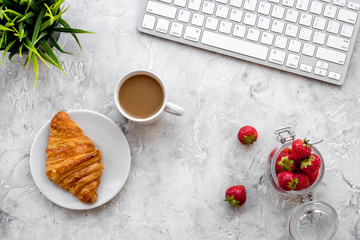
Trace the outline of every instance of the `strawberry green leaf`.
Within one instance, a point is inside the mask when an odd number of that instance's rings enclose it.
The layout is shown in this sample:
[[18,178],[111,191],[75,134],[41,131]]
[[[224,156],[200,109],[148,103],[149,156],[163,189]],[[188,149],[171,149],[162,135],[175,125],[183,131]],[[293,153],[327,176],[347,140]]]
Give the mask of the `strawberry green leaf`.
[[294,190],[299,182],[298,179],[299,178],[294,178],[293,180],[291,177],[291,181],[290,181],[287,186],[290,190]]
[[227,196],[225,200],[226,201],[233,206],[236,207],[240,206],[240,201],[235,200],[234,197],[235,196]]
[[309,157],[300,161],[301,168],[303,169],[309,167],[307,166],[311,166],[313,165],[312,162],[314,160],[314,156],[312,155],[309,156]]

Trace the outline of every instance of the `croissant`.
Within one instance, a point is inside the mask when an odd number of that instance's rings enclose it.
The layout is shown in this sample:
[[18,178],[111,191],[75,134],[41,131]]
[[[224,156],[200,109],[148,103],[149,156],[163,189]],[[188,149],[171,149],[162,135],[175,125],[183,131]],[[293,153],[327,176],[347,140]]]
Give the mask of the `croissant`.
[[55,183],[75,196],[81,201],[87,203],[94,203],[98,197],[96,191],[100,183],[100,178],[104,167],[101,161],[101,152],[95,148],[94,144],[70,118],[67,113],[60,111],[52,118],[50,125],[50,134],[48,140],[48,146],[46,150],[46,173],[50,181]]

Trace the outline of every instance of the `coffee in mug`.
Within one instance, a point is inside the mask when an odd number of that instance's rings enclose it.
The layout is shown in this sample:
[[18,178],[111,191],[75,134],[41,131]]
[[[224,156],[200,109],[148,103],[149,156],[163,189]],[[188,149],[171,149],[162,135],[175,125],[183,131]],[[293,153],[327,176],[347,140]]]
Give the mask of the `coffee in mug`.
[[114,92],[114,98],[116,106],[122,115],[132,121],[141,124],[150,124],[158,120],[162,115],[165,112],[180,116],[184,114],[184,109],[177,105],[167,101],[167,92],[163,82],[159,77],[150,71],[142,70],[135,70],[124,75],[118,82]]
[[164,95],[162,87],[155,79],[150,76],[141,74],[142,75],[135,75],[127,79],[121,86],[118,94],[119,100],[120,105],[125,112],[129,115],[135,118],[145,119],[154,115],[160,110],[162,105],[164,101]]

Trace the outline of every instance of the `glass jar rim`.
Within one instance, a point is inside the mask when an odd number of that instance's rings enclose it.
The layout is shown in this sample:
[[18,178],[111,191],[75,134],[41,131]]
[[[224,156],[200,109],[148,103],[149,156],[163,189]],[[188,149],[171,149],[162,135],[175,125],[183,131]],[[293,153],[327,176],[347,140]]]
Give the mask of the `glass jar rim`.
[[[302,234],[298,232],[298,225],[301,221],[304,216],[303,215],[310,213],[310,214],[315,210],[319,212],[325,213],[329,220],[333,223],[332,225],[333,229],[329,229],[328,223],[326,228],[330,230],[329,238],[330,240],[336,233],[338,228],[339,222],[338,216],[334,208],[330,205],[322,201],[311,201],[306,203],[305,203],[295,207],[289,217],[287,226],[289,235],[291,238],[297,240],[297,239],[301,239],[300,234]],[[325,216],[320,213],[320,216],[324,217]]]

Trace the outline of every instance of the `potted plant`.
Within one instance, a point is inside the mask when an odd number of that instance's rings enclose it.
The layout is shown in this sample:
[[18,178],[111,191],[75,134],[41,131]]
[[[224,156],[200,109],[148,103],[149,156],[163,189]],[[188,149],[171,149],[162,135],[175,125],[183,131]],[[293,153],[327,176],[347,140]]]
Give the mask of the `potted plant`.
[[0,0],[0,51],[3,50],[2,63],[4,66],[4,59],[7,53],[9,53],[8,59],[13,62],[12,59],[18,53],[22,58],[22,54],[27,54],[24,66],[26,69],[31,61],[34,68],[35,76],[34,87],[38,77],[38,60],[42,61],[45,65],[49,66],[49,64],[56,66],[64,73],[64,71],[52,49],[51,45],[61,52],[68,54],[59,45],[55,35],[61,33],[70,33],[74,38],[81,49],[80,43],[75,33],[93,33],[87,31],[71,28],[67,22],[62,18],[62,14],[69,8],[60,7],[65,0]]

